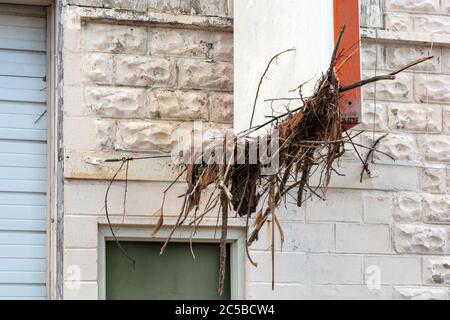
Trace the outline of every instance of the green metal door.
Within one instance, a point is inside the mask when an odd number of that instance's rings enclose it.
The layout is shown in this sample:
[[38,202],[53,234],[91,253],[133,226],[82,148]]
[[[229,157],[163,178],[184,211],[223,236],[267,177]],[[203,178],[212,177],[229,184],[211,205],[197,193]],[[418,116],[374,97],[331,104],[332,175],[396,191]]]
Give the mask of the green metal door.
[[162,257],[159,253],[163,243],[157,242],[120,242],[127,252],[136,262],[134,270],[132,264],[123,254],[114,242],[108,241],[106,245],[106,299],[179,299],[184,300],[188,299],[225,300],[230,299],[230,265],[229,261],[230,249],[228,245],[226,280],[225,290],[221,297],[218,293],[219,256],[219,245],[210,243],[194,243],[193,248],[196,257],[195,261],[191,254],[189,243],[170,243]]

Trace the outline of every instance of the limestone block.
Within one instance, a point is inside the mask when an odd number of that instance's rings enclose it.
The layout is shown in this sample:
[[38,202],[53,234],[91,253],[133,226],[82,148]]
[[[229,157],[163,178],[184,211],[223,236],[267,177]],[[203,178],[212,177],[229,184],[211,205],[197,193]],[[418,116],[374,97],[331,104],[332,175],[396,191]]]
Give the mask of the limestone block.
[[[415,137],[413,135],[409,135],[393,134],[391,133],[387,136],[378,144],[377,149],[385,154],[378,152],[374,152],[374,160],[380,161],[387,162],[391,163],[392,161],[386,154],[391,156],[398,162],[402,161],[405,162],[418,162],[419,154]],[[362,135],[362,139],[363,145],[367,146],[371,146],[374,142],[374,136],[376,140],[382,135],[378,133],[374,135],[369,133],[367,133]],[[367,153],[367,150],[364,152]]]
[[363,193],[363,219],[365,223],[388,224],[391,222],[391,212],[393,209],[393,201],[391,193],[384,192],[368,191]]
[[150,117],[154,119],[167,119],[190,120],[208,120],[208,94],[201,91],[149,91],[149,101]]
[[122,118],[138,118],[144,116],[145,92],[145,89],[140,89],[121,87],[86,87],[84,96],[86,107],[90,113],[107,117]]
[[439,75],[415,74],[415,98],[417,102],[424,103],[436,102],[439,103],[450,103],[450,92],[448,89],[450,86],[450,75]]
[[[228,8],[228,16],[232,18],[234,17],[234,0],[227,0]],[[450,8],[450,5],[449,6]],[[450,12],[450,9],[449,10]]]
[[209,111],[210,117],[210,121],[216,122],[229,123],[233,123],[234,109],[234,99],[233,94],[227,93],[212,92],[210,95]]
[[450,192],[450,169],[447,169],[446,180],[447,178],[447,192]]
[[[404,190],[417,191],[420,187],[420,170],[417,166],[405,165],[392,165],[392,162],[384,164],[370,164],[371,171],[377,174],[371,178],[364,175],[363,183],[360,183],[360,179],[361,165],[360,161],[351,162],[347,161],[335,167],[340,174],[345,174],[345,176],[341,176],[336,173],[333,173],[331,178],[330,187],[335,188],[357,189],[393,191],[406,191]],[[311,181],[311,185],[319,184],[319,179],[318,175],[313,175]]]
[[63,57],[63,64],[65,72],[64,77],[64,82],[65,86],[81,86],[82,82],[83,82],[83,78],[87,78],[83,74],[84,70],[86,66],[83,65],[83,60],[85,59],[82,54],[74,53],[76,54],[66,52]]
[[411,225],[398,225],[395,227],[394,238],[395,248],[398,253],[407,253],[430,254],[441,254],[446,252],[448,239],[448,228],[431,226],[409,224]]
[[420,194],[412,193],[397,193],[394,200],[393,216],[396,221],[407,222],[421,221],[421,216],[423,205],[423,198]]
[[367,285],[342,285],[314,285],[303,290],[306,296],[305,299],[320,300],[359,300],[363,299],[372,300],[387,300],[392,299],[392,289],[388,287],[383,286],[378,290],[373,290],[369,289]]
[[179,140],[186,137],[188,141],[190,141],[191,129],[190,123],[162,122],[138,121],[128,121],[124,120],[118,122],[117,135],[117,140],[115,146],[116,150],[133,151],[154,151],[171,152],[177,143],[183,143]]
[[[303,206],[299,208],[296,204],[292,203],[287,203],[282,205],[277,208],[277,215],[279,219],[283,222],[290,223],[294,221],[300,222],[304,222],[305,221],[306,211],[306,206]],[[296,190],[294,189],[289,192],[290,195],[295,197],[297,194]]]
[[98,119],[90,117],[64,117],[64,148],[67,150],[84,150],[82,151],[92,150],[109,149],[111,145],[111,139],[114,139],[115,120],[107,119]]
[[413,21],[411,15],[392,12],[388,12],[385,17],[385,29],[389,31],[404,32],[413,30]]
[[66,278],[70,273],[71,267],[75,267],[79,268],[80,272],[80,281],[97,281],[97,272],[96,263],[98,255],[97,250],[93,249],[75,249],[77,250],[69,249],[65,249],[64,252],[64,270]]
[[98,53],[92,53],[84,55],[81,62],[81,66],[83,77],[84,82],[102,84],[111,84],[113,77],[113,56],[108,54]]
[[375,103],[368,101],[364,101],[362,109],[362,115],[361,122],[357,128],[362,130],[381,131],[388,131],[387,113],[389,105],[388,103],[378,102],[376,104],[376,112],[375,109]]
[[437,133],[442,131],[442,110],[440,106],[427,106],[416,104],[394,104],[389,107],[389,127],[394,130],[399,130],[419,132]]
[[[307,221],[330,221],[353,222],[360,222],[362,215],[362,201],[361,192],[357,191],[343,190],[332,189],[327,192],[326,201],[316,198],[307,202],[306,217]],[[342,201],[345,197],[346,201]]]
[[176,81],[176,68],[174,62],[166,59],[156,58],[147,56],[120,55],[116,57],[116,70],[115,77],[117,83],[122,85],[145,86],[174,86]]
[[253,300],[271,300],[275,295],[278,299],[289,300],[293,300],[300,299],[304,298],[307,291],[307,286],[303,284],[281,283],[275,283],[275,289],[273,292],[271,284],[263,283],[259,282],[253,283],[251,282],[246,284],[246,299]]
[[70,53],[80,52],[81,46],[81,20],[79,15],[76,11],[76,8],[67,8],[66,6],[64,17],[63,33],[64,39],[63,47],[66,52],[72,52]]
[[365,266],[366,274],[369,274],[370,267],[375,267],[379,268],[381,285],[420,285],[422,282],[422,259],[419,257],[406,257],[393,255],[391,256],[367,256],[365,259]]
[[443,48],[442,51],[442,73],[450,73],[450,49]]
[[225,32],[204,31],[185,29],[176,29],[159,28],[155,29],[151,29],[149,33],[149,45],[151,54],[164,55],[188,56],[227,61],[233,61],[233,34]]
[[183,60],[179,62],[179,75],[180,87],[187,88],[200,89],[204,88],[208,89],[229,90],[233,90],[233,66],[231,63],[223,62],[201,62],[197,60]]
[[[171,178],[168,173],[174,168],[170,168],[170,161],[163,163],[160,158],[154,160],[143,161],[150,164],[141,164],[136,161],[129,165],[129,176],[126,210],[127,216],[148,218],[151,214],[156,212],[161,206],[160,201],[155,201],[173,181],[175,177]],[[70,183],[65,183],[65,201],[66,214],[72,214],[77,213],[88,216],[94,214],[96,214],[104,217],[104,195],[110,179],[106,179],[98,181],[90,180],[70,180]],[[110,215],[115,217],[122,218],[124,209],[123,202],[123,197],[125,190],[125,186],[123,182],[118,181],[111,186],[108,201],[108,210]],[[177,197],[185,191],[185,183],[181,182],[173,186],[173,191],[167,194],[164,210],[165,216],[177,216],[184,200]],[[139,175],[139,171],[150,171],[153,170],[164,171],[167,182],[147,181],[135,181],[133,178]],[[117,153],[113,154],[111,153],[99,154],[99,157],[120,157],[121,153]],[[116,177],[119,179],[124,179],[126,173],[123,171]],[[110,173],[115,170],[117,170],[117,166],[112,165],[109,169]],[[176,176],[178,172],[175,169],[172,175]],[[155,195],[154,197],[149,197],[148,194]]]
[[195,14],[211,16],[227,16],[227,5],[226,0],[198,0],[194,1],[190,0],[149,0],[149,8],[150,12],[162,12],[178,14],[184,14],[193,15]]
[[[199,128],[197,130],[198,124],[194,124],[197,131],[202,134],[202,146],[204,151],[208,150],[209,151],[219,145],[221,148],[223,145],[224,138],[228,136],[230,140],[234,135],[232,124],[224,124],[226,123],[220,124],[211,122],[204,124]],[[213,156],[208,152],[205,154]]]
[[424,156],[426,160],[430,161],[443,162],[450,162],[450,136],[438,135],[425,135],[418,138],[419,145],[421,150],[421,152]]
[[411,288],[413,287],[395,287],[394,290],[394,296],[393,296],[395,300],[448,300],[448,293],[446,288],[435,288],[417,287]]
[[442,7],[444,8],[442,8],[444,13],[450,13],[450,0],[443,0],[442,3]]
[[96,120],[96,135],[97,143],[100,149],[104,150],[107,149],[111,149],[114,147],[116,131],[116,125],[115,121],[107,120]]
[[361,284],[363,281],[363,262],[361,256],[351,255],[330,255],[311,255],[308,260],[311,279],[311,283],[316,284]]
[[389,226],[385,225],[369,225],[347,224],[336,224],[336,252],[345,253],[389,253],[392,251],[391,244],[391,231]]
[[[380,100],[386,100],[399,101],[404,102],[411,101],[413,96],[412,75],[404,73],[397,75],[395,80],[384,81],[380,81],[374,84],[370,84],[363,87],[363,93],[365,99],[374,99],[375,95],[375,87],[376,89],[376,98]],[[364,71],[364,78],[368,78],[374,76],[374,72]],[[383,73],[380,71],[378,71],[378,75]]]
[[96,249],[98,244],[97,217],[93,216],[64,216],[64,248],[89,248]]
[[444,131],[446,134],[450,134],[450,108],[449,106],[445,106],[443,110],[443,121]]
[[432,223],[450,223],[450,195],[433,195],[429,194],[424,196],[424,213],[426,221]]
[[424,277],[424,281],[429,284],[446,284],[446,285],[450,284],[450,257],[431,257],[429,258],[424,258],[423,269]]
[[415,30],[417,32],[422,32],[440,34],[450,34],[450,17],[446,16],[431,15],[427,16],[423,15],[425,16],[421,16],[413,18],[414,22]]
[[434,12],[438,12],[440,9],[440,1],[438,0],[386,0],[385,4],[387,11],[395,10],[408,11]]
[[99,291],[97,282],[91,282],[93,281],[87,282],[85,281],[79,282],[79,286],[74,286],[72,281],[65,281],[63,289],[64,299],[67,300],[97,300]]
[[82,44],[85,50],[92,51],[119,53],[146,54],[146,49],[147,33],[146,28],[142,27],[94,23],[88,23],[83,32]]
[[361,49],[362,65],[363,69],[384,69],[384,46],[382,43],[378,43],[371,41],[362,41],[361,45]]
[[427,192],[434,193],[446,193],[446,170],[438,168],[423,168],[421,176],[421,186],[422,190]]
[[[300,270],[306,270],[306,254],[302,253],[281,253],[277,252],[275,255],[278,267],[275,271],[275,276],[278,283],[305,283],[307,280],[307,274],[304,272],[297,272]],[[258,263],[257,268],[250,264],[248,266],[247,281],[252,283],[259,282],[266,282],[271,281],[272,274],[271,261],[271,252],[255,252],[251,254],[253,260]]]
[[[290,222],[283,225],[285,236],[285,241],[283,247],[283,252],[313,252],[320,253],[335,252],[335,225],[330,223],[311,223],[307,224],[295,222]],[[267,250],[270,248],[272,241],[271,242],[270,224],[268,224],[260,231],[259,240],[253,243],[251,249],[256,250]],[[276,249],[280,250],[280,242],[278,233],[276,233]]]
[[434,56],[434,58],[418,65],[410,69],[412,70],[432,72],[436,72],[440,71],[440,48],[431,51],[429,46],[414,46],[410,45],[388,44],[386,47],[386,65],[388,69],[396,70],[418,59],[430,56]]
[[65,84],[63,89],[64,101],[64,116],[83,116],[87,114],[86,110],[82,104],[80,104],[80,101],[83,101],[83,88],[80,86],[72,86]]

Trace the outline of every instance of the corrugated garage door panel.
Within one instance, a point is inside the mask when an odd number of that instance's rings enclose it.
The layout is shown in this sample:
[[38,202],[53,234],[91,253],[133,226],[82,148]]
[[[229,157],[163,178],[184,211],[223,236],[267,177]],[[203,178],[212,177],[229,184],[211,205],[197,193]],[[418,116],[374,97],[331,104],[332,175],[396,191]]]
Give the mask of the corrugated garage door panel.
[[47,178],[47,117],[43,114],[46,109],[46,29],[45,8],[28,6],[0,5],[0,299],[42,299],[46,297],[46,256]]

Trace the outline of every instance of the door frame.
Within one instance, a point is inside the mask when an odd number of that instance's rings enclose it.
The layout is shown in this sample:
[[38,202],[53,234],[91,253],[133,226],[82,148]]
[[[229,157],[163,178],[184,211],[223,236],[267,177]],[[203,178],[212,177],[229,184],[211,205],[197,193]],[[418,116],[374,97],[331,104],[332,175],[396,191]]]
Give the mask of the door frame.
[[[245,231],[241,228],[229,228],[227,236],[228,242],[230,246],[231,300],[245,300]],[[158,233],[157,237],[150,237],[151,231],[148,227],[129,227],[125,226],[115,227],[115,235],[120,241],[149,242],[164,242],[170,234],[171,228],[162,228]],[[108,226],[99,226],[98,235],[98,299],[102,300],[106,300],[106,249],[105,247],[106,241],[114,240]],[[200,227],[195,235],[191,240],[195,243],[220,243],[214,227]],[[192,228],[181,228],[173,235],[172,242],[189,242],[191,238]]]
[[[58,191],[61,185],[58,179],[58,141],[59,137],[58,132],[59,121],[57,116],[58,110],[56,103],[57,99],[56,84],[56,28],[56,6],[54,1],[47,1],[47,13],[46,17],[47,21],[47,106],[48,124],[47,128],[48,132],[47,145],[47,166],[48,170],[47,211],[47,299],[62,299],[62,290],[58,290],[58,286],[62,288],[62,283],[58,284],[62,278],[57,274],[61,272],[62,264],[62,256],[59,252],[58,242],[62,240],[58,236],[59,221],[57,211],[58,213]],[[44,4],[43,1],[36,1],[32,4]]]

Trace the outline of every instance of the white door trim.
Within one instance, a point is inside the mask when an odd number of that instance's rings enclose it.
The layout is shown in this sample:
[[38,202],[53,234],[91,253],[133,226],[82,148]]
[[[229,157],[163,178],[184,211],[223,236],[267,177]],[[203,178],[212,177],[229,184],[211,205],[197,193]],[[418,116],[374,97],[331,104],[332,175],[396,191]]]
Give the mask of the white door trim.
[[[240,228],[229,228],[227,237],[230,247],[231,299],[236,300],[241,300],[245,299],[245,232]],[[108,226],[99,226],[98,239],[98,298],[103,301],[106,297],[106,258],[105,241],[114,239]],[[171,228],[162,228],[158,233],[157,237],[150,237],[151,230],[147,227],[121,227],[117,230],[115,230],[115,234],[120,241],[165,241],[170,232]],[[199,228],[193,240],[195,242],[219,243],[219,239],[215,238],[215,229],[210,227]],[[173,242],[189,242],[191,237],[191,229],[187,228],[180,228],[173,237]]]
[[57,150],[57,127],[58,125],[56,113],[56,64],[55,60],[56,44],[55,40],[56,28],[56,8],[53,2],[47,8],[47,78],[47,109],[48,123],[47,127],[48,133],[47,143],[48,149],[47,153],[48,183],[47,199],[48,203],[47,220],[47,299],[56,299],[57,277],[57,243],[56,239],[57,231],[56,229],[57,225],[57,200],[56,196],[57,192],[57,176],[56,172]]

